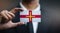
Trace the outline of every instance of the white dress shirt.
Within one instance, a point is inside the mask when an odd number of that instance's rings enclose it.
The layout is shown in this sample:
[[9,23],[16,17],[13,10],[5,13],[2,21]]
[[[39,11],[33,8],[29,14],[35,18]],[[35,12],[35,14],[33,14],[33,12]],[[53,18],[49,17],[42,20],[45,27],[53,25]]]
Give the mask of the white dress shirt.
[[[33,25],[34,33],[38,32],[37,31],[38,26],[38,22],[36,22],[32,21]],[[40,11],[40,15],[41,13],[40,9],[40,5],[39,3],[38,7],[33,10],[32,9],[32,13],[34,11]],[[23,9],[23,10],[28,11],[26,7],[25,9],[25,7],[21,2],[20,5]],[[36,21],[37,21],[37,19],[33,19]],[[40,21],[41,23],[41,18]]]

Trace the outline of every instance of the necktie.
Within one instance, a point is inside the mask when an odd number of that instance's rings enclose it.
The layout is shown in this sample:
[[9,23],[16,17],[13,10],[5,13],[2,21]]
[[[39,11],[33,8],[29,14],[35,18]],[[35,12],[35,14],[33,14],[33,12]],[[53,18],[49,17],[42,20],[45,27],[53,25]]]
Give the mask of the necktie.
[[30,33],[34,33],[33,30],[33,26],[31,22],[27,23],[27,24],[29,32]]

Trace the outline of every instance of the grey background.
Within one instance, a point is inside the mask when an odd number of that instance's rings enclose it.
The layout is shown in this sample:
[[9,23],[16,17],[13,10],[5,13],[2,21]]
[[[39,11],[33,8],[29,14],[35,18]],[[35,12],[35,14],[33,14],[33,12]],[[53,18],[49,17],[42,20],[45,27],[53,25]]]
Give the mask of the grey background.
[[43,10],[42,13],[42,22],[45,24],[42,24],[50,28],[51,31],[60,31],[60,0],[41,0],[40,3],[41,1],[41,6]]

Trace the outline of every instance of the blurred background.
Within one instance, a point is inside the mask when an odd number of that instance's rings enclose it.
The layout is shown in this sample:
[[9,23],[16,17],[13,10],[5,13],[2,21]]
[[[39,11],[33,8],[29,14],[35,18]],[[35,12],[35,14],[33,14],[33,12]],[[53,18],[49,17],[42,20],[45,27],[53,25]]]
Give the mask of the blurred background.
[[0,0],[0,10],[8,9],[9,10],[16,7],[18,4],[20,0]]
[[[60,4],[60,0],[41,0],[40,3],[41,1],[41,6],[45,11],[42,11],[42,14],[44,12],[44,16],[42,16],[42,20],[45,25],[45,26],[49,26],[50,30],[53,31],[54,30],[55,31],[60,32]],[[59,31],[58,31],[58,30],[59,30]]]
[[57,26],[60,27],[60,0],[42,0],[40,1],[42,6],[40,6],[44,9],[45,9],[46,14],[45,12],[46,16],[45,14],[46,17],[44,19],[46,20],[43,20],[48,22],[49,20],[49,23],[52,23],[50,24],[53,28],[54,26],[57,27]]

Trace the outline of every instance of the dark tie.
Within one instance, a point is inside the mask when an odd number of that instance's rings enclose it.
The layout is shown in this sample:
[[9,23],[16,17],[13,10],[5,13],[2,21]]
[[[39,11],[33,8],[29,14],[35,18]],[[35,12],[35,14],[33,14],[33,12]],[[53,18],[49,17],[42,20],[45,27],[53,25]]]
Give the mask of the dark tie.
[[33,26],[31,22],[28,22],[27,24],[29,32],[30,33],[34,33],[33,30]]

